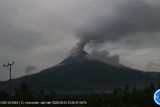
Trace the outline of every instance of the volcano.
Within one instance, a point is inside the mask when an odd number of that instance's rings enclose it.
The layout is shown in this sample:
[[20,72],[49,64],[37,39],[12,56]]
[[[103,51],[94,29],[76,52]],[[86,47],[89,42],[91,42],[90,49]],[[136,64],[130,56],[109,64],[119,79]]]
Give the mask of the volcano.
[[[36,74],[34,74],[15,79],[12,80],[13,86],[13,87],[17,87],[17,85],[23,81],[27,82],[32,88],[34,90],[43,90],[49,92],[53,91],[58,92],[84,92],[88,91],[90,92],[99,91],[110,90],[117,87],[122,87],[127,84],[133,87],[142,88],[148,85],[150,84],[148,83],[153,83],[157,84],[159,79],[160,79],[160,74],[155,72],[145,72],[127,67],[125,66],[117,66],[108,64],[95,59],[91,57],[88,53],[84,51],[80,51],[79,53],[70,55],[70,56],[65,59],[57,65],[46,69]],[[3,81],[5,82],[0,82],[0,90],[4,90],[8,88],[8,81]]]
[[83,51],[81,51],[78,53],[74,53],[70,56],[61,62],[61,64],[73,64],[80,63],[84,63],[88,61],[89,61],[89,54],[86,52],[82,50]]

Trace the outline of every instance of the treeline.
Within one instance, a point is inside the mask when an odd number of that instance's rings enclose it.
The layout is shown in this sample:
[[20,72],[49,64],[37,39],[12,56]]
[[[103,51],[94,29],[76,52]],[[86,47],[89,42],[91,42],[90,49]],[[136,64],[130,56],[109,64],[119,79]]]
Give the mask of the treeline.
[[[80,104],[63,105],[51,105],[49,106],[55,107],[59,106],[70,107],[160,107],[154,102],[153,97],[155,91],[160,88],[160,85],[158,85],[150,84],[150,85],[143,89],[139,89],[126,85],[122,88],[117,88],[109,92],[105,93],[97,94],[99,93],[80,94],[56,94],[53,90],[53,92],[47,94],[42,90],[41,90],[38,92],[34,92],[30,86],[27,84],[28,83],[22,82],[18,87],[14,89],[14,91],[10,94],[7,92],[5,90],[0,92],[0,107],[6,106],[17,107],[17,105],[2,105],[1,102],[4,101],[85,101],[88,103],[87,104],[78,105]],[[32,107],[37,106],[35,105],[27,105],[19,104],[18,107],[25,106],[29,107],[34,106]],[[50,105],[37,105],[39,107],[40,106],[45,107]]]

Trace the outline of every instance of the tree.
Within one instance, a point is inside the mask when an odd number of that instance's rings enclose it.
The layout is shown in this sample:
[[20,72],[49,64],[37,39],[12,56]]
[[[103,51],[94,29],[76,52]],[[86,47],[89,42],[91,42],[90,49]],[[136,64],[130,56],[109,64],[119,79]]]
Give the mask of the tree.
[[32,93],[31,89],[27,83],[23,81],[21,84],[19,84],[18,88],[15,89],[15,95],[18,99],[23,100],[29,100],[32,96],[33,93]]

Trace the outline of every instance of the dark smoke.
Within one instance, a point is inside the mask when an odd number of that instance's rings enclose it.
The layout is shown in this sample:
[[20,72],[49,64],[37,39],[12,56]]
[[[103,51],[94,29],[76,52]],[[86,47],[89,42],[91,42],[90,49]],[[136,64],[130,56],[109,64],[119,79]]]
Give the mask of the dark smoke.
[[97,45],[110,42],[115,42],[126,38],[130,36],[133,36],[138,33],[147,33],[158,32],[160,29],[160,6],[158,5],[152,5],[148,3],[144,0],[135,0],[129,2],[124,5],[119,6],[112,16],[108,17],[106,17],[106,20],[98,21],[101,23],[97,24],[97,22],[93,27],[93,25],[88,28],[84,28],[79,30],[77,36],[80,40],[78,44],[78,50],[84,49],[84,47],[88,44],[92,44]]

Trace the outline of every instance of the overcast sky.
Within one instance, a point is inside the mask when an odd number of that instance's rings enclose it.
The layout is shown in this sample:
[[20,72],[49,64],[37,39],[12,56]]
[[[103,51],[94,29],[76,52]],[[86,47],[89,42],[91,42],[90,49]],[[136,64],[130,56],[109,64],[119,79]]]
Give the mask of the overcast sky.
[[[25,75],[38,72],[43,69],[50,67],[57,64],[69,55],[70,51],[77,45],[80,41],[87,40],[86,47],[86,51],[92,49],[93,46],[99,49],[105,50],[109,51],[111,55],[119,55],[121,63],[128,66],[139,69],[143,70],[156,71],[160,71],[160,25],[160,20],[159,22],[160,14],[160,0],[0,0],[0,66],[11,61],[15,61],[15,65],[13,67],[13,78],[16,78]],[[0,76],[0,80],[8,80],[9,73],[1,66],[0,70],[1,74]],[[95,35],[87,37],[84,33],[89,32],[96,34]]]

